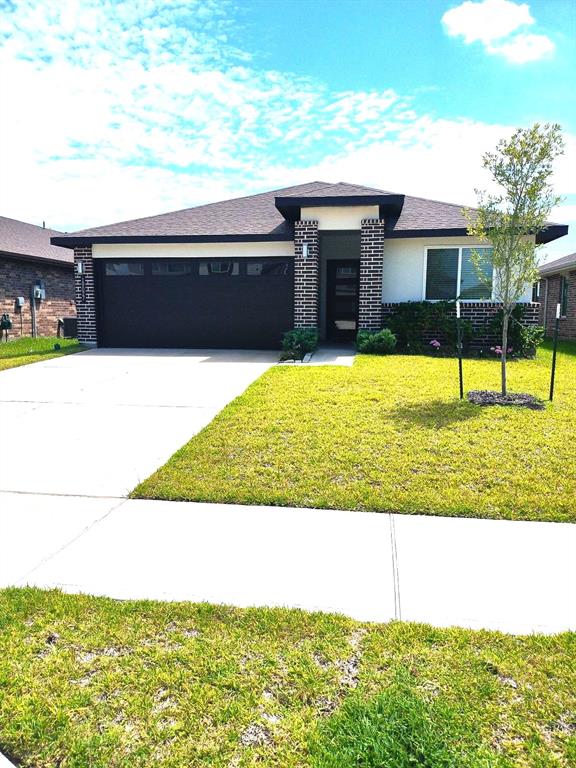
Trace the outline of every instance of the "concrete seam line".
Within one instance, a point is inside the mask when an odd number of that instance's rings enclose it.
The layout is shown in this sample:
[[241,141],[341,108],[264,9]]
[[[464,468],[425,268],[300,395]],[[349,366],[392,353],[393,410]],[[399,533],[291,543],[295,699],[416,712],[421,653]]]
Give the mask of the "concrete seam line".
[[20,584],[43,565],[55,557],[87,533],[87,532],[100,523],[112,513],[125,503],[128,500],[124,498],[120,502],[109,509],[105,514],[93,521],[75,536],[66,542],[56,550],[40,560],[37,564],[26,572],[17,580],[17,584]]
[[394,600],[395,618],[398,620],[402,620],[399,571],[398,562],[398,554],[394,515],[390,513],[388,514],[389,520],[390,536],[393,579]]

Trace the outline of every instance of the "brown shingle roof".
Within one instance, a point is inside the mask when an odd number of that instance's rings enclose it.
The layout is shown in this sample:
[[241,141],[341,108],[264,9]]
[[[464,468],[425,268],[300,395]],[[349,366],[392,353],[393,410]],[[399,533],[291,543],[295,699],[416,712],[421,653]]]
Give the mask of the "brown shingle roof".
[[[443,230],[442,234],[465,234],[467,224],[462,213],[462,206],[439,201],[401,195],[370,187],[342,182],[334,184],[318,181],[309,183],[163,214],[79,231],[57,238],[59,244],[72,246],[73,242],[86,242],[116,238],[122,240],[128,238],[151,239],[159,238],[202,239],[293,239],[292,224],[285,219],[275,205],[276,198],[287,202],[289,198],[295,198],[294,205],[303,205],[306,198],[322,200],[326,198],[356,198],[372,198],[368,204],[374,204],[376,197],[381,196],[381,202],[386,203],[386,196],[403,206],[398,221],[390,223],[392,237],[427,235]],[[553,239],[566,232],[556,233],[547,239]]]
[[576,267],[576,252],[566,256],[564,256],[540,266],[540,274],[545,276],[551,274],[562,271],[568,268]]
[[68,249],[52,245],[50,241],[51,237],[62,235],[58,231],[41,227],[9,218],[0,216],[0,253],[12,255],[22,258],[40,259],[69,264],[73,264],[73,255]]

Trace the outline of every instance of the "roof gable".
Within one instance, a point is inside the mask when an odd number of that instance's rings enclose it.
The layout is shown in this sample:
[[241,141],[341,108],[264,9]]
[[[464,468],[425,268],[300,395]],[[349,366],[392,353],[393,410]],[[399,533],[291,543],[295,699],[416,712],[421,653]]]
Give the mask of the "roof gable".
[[[408,237],[465,235],[467,224],[462,212],[464,206],[389,192],[384,190],[345,182],[333,183],[314,181],[308,183],[148,217],[83,230],[53,238],[53,243],[67,247],[94,242],[217,242],[236,241],[289,240],[293,239],[293,221],[300,216],[300,209],[312,206],[335,205],[379,205],[381,217],[387,221],[387,237]],[[567,233],[567,228],[561,225],[552,225],[539,236],[539,242],[547,242]]]
[[72,264],[73,256],[68,249],[51,244],[51,237],[63,235],[60,232],[6,217],[0,216],[0,252],[7,255],[36,260],[43,260],[67,264]]

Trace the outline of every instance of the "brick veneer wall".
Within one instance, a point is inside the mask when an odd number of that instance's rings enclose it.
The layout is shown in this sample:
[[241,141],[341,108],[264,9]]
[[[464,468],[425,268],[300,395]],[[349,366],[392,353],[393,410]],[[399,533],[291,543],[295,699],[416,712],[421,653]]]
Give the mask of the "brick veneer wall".
[[382,293],[384,234],[385,221],[377,219],[364,219],[361,223],[361,244],[360,267],[359,296],[359,312],[358,327],[362,330],[377,330],[382,327]]
[[84,246],[74,248],[74,262],[76,267],[79,263],[83,264],[84,273],[79,275],[75,267],[75,289],[78,323],[78,340],[89,345],[96,345],[97,341],[96,315],[93,260],[91,246]]
[[[318,222],[313,220],[299,220],[294,223],[294,251],[295,255],[294,268],[294,328],[317,328],[319,324],[319,245]],[[303,258],[303,243],[308,243],[308,254],[306,259]]]
[[[497,302],[461,302],[461,319],[470,321],[475,330],[483,328],[488,324],[501,307]],[[540,303],[520,303],[524,310],[523,321],[525,325],[537,325],[539,320]],[[485,334],[474,339],[471,345],[475,349],[499,343],[501,339],[495,335]],[[398,303],[384,303],[382,307],[382,327],[386,327],[386,318],[395,313]],[[430,339],[424,341],[431,340],[436,334],[430,332]],[[456,312],[455,307],[452,313],[456,319]]]
[[[547,336],[552,336],[554,332],[556,308],[560,300],[560,281],[561,275],[554,275],[547,278],[541,292],[541,322],[545,327]],[[559,320],[559,339],[576,341],[576,268],[567,274],[568,284],[567,316]]]
[[[57,336],[58,318],[75,316],[76,312],[74,301],[74,278],[71,266],[55,266],[14,258],[0,257],[0,314],[9,313],[13,326],[9,333],[9,338],[32,335],[32,300],[30,296],[31,286],[43,280],[46,291],[46,300],[36,300],[36,316],[37,336]],[[16,307],[16,298],[20,296],[24,297],[25,303],[21,310]]]

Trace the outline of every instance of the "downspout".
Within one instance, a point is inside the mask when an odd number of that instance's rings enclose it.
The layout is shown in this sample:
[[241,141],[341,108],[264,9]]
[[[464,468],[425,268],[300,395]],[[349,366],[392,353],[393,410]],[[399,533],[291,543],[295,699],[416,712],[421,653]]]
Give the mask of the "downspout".
[[31,313],[32,329],[32,337],[35,338],[37,337],[36,308],[36,300],[34,296],[34,285],[32,285],[30,291]]

